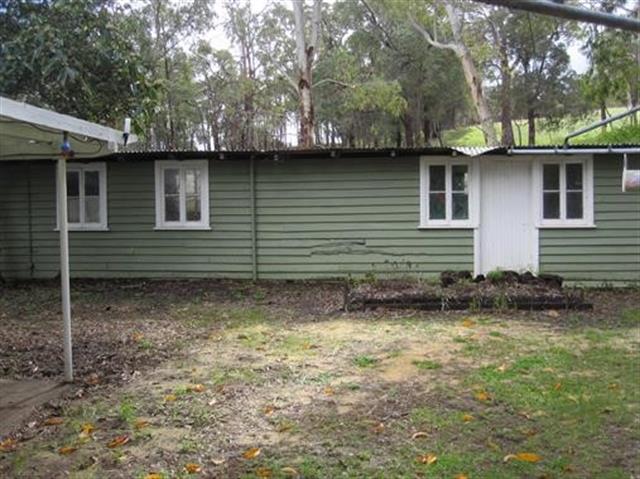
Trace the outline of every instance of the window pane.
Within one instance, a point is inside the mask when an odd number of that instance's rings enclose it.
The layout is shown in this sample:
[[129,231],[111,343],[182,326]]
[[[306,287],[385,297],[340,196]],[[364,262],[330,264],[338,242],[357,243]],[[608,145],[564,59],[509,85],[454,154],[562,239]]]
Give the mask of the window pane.
[[465,165],[453,165],[452,168],[452,191],[467,191],[468,179],[468,167]]
[[179,202],[179,195],[165,195],[165,221],[180,221]]
[[566,164],[566,186],[568,190],[582,190],[582,164],[579,163],[575,164]]
[[445,193],[430,193],[429,198],[429,219],[446,219]]
[[166,195],[179,193],[179,170],[175,169],[164,169],[164,191]]
[[465,220],[469,218],[468,198],[468,194],[464,193],[452,193],[452,209],[453,207],[452,218],[455,220]]
[[67,206],[68,204],[68,213],[67,211],[68,219],[67,223],[80,223],[79,205],[79,197],[72,198],[74,197],[68,197]]
[[87,196],[85,199],[85,223],[100,223],[99,206],[99,197],[95,196]]
[[186,170],[185,172],[186,194],[188,195],[195,194],[199,193],[200,187],[199,180],[200,182],[199,174],[200,174],[199,170]]
[[560,194],[557,192],[549,193],[545,192],[543,195],[543,218],[548,219],[560,219]]
[[200,198],[197,196],[188,196],[186,200],[187,201],[186,208],[187,221],[201,221],[200,202]]
[[99,196],[99,172],[95,171],[86,171],[84,174],[85,185],[84,186],[85,191],[85,195],[90,196]]
[[545,164],[543,167],[543,190],[559,190],[559,165],[553,164]]
[[566,215],[567,219],[583,219],[583,197],[582,192],[568,192],[566,198]]
[[434,165],[429,167],[429,191],[445,191],[445,165]]
[[80,192],[79,183],[79,171],[67,171],[67,195],[71,197],[78,197]]

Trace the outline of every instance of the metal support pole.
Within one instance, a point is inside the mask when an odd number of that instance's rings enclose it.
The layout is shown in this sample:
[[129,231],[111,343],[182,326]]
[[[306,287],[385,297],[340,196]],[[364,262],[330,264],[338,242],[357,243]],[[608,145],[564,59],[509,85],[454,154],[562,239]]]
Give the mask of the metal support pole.
[[73,382],[73,377],[72,341],[71,332],[71,310],[70,295],[69,262],[68,223],[67,205],[66,162],[66,158],[59,158],[57,162],[58,227],[59,228],[61,292],[62,300],[63,332],[64,368],[65,382]]

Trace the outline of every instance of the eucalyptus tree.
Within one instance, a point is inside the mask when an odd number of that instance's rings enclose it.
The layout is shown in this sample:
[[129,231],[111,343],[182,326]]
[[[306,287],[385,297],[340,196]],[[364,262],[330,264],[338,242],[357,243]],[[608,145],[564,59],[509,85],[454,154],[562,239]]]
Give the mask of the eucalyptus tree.
[[[125,5],[106,0],[49,1],[29,2],[9,0],[0,0],[0,90],[2,94],[89,120],[108,123],[115,127],[121,127],[123,117],[143,118],[153,108],[157,87],[149,75],[149,65],[141,55],[123,27],[132,16],[130,9]],[[142,125],[136,124],[139,131]]]

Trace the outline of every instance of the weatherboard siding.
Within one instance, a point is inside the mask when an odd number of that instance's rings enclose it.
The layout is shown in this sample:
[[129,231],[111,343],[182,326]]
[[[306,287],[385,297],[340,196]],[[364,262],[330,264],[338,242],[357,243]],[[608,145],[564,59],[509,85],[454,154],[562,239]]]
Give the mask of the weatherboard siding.
[[[129,163],[109,162],[107,168],[108,231],[70,231],[70,269],[72,277],[208,277],[251,278],[251,253],[248,169],[247,162],[218,162],[210,170],[211,231],[155,231],[155,186],[153,162],[133,162]],[[8,166],[0,164],[0,175],[6,183],[10,174],[19,180],[12,189],[0,191],[0,200],[4,202],[6,198],[17,205],[0,217],[0,227],[4,232],[2,236],[3,253],[0,272],[4,277],[43,278],[56,276],[59,271],[59,250],[58,233],[55,229],[55,165],[51,162],[31,166],[32,200],[32,256],[29,255],[29,242],[26,210],[18,207],[26,193],[26,164]]]
[[444,269],[473,269],[473,230],[419,230],[419,162],[417,158],[338,159],[327,158],[321,160],[261,161],[256,163],[258,269],[260,278],[276,279],[295,278],[316,278],[371,274],[381,277],[394,277],[410,275],[423,277],[434,276]]
[[[329,278],[372,274],[378,277],[433,277],[445,269],[473,269],[473,231],[468,229],[419,229],[419,158],[327,159],[255,160],[257,274],[262,279]],[[252,278],[250,175],[248,161],[210,160],[210,231],[155,231],[154,162],[107,162],[108,231],[70,231],[71,277],[199,277]],[[590,284],[640,282],[640,194],[621,192],[621,159],[594,159],[595,215],[596,229],[541,229],[540,234],[540,271],[561,274],[571,281]],[[7,278],[54,278],[59,272],[58,234],[55,230],[55,167],[53,162],[23,163],[0,163],[0,276]]]
[[594,157],[594,210],[595,228],[579,229],[542,229],[539,236],[540,268],[542,272],[560,274],[569,281],[593,285],[609,283],[620,284],[640,281],[640,193],[636,192],[623,193],[621,188],[622,162],[621,157]]

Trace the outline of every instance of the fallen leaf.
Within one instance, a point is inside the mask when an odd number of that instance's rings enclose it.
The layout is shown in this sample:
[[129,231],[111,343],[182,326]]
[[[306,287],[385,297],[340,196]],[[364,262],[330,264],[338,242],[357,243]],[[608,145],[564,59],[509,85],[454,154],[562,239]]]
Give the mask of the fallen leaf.
[[547,315],[551,317],[556,318],[560,316],[560,314],[558,311],[554,310],[550,310],[546,312],[546,316]]
[[334,395],[335,391],[332,387],[328,386],[326,386],[323,390],[324,394],[330,396]]
[[384,423],[380,422],[372,428],[373,432],[376,434],[380,434],[384,431],[385,427]]
[[144,335],[140,332],[135,332],[133,333],[132,333],[131,337],[134,342],[139,342],[143,340],[144,339]]
[[174,402],[177,400],[177,396],[174,394],[169,394],[165,396],[164,399],[165,402]]
[[456,478],[453,479],[470,479],[468,478],[470,477],[465,474],[460,474],[454,477]]
[[64,422],[63,418],[57,417],[51,417],[47,419],[42,423],[46,426],[51,426],[60,425]]
[[86,439],[90,438],[95,429],[94,425],[91,423],[85,423],[81,426],[81,430],[79,434],[79,438],[82,439]]
[[220,459],[212,459],[211,461],[215,466],[223,464],[226,462],[226,459],[222,458],[218,458]]
[[260,455],[262,449],[255,447],[246,450],[242,455],[242,457],[248,460],[253,459],[259,455]]
[[284,467],[279,471],[284,475],[290,477],[297,477],[299,474],[297,470],[292,467]]
[[515,454],[510,454],[504,457],[503,462],[507,462],[510,460],[515,460],[523,462],[536,463],[542,460],[542,457],[538,454],[526,452],[522,452]]
[[87,384],[92,385],[96,385],[100,383],[100,378],[98,374],[96,373],[91,373],[87,378],[85,381]]
[[280,433],[288,431],[292,429],[293,427],[293,423],[285,421],[279,424],[276,430]]
[[488,445],[486,446],[495,451],[496,451],[500,450],[500,446],[496,443],[494,442],[490,439],[488,439],[486,444]]
[[184,467],[185,471],[190,474],[194,474],[199,473],[202,471],[202,467],[198,464],[194,463],[187,463]]
[[144,475],[144,479],[163,479],[163,476],[159,473],[151,472],[153,473],[150,473],[145,476]]
[[608,385],[608,389],[612,390],[616,390],[620,388],[619,384],[615,383],[612,383]]
[[475,322],[473,320],[469,319],[466,319],[462,321],[462,326],[467,328],[471,328],[475,326]]
[[434,464],[437,460],[437,456],[433,454],[429,453],[422,455],[420,455],[416,458],[418,462],[429,465]]
[[110,448],[115,448],[123,445],[129,442],[130,439],[128,435],[120,435],[118,436],[117,436],[108,443],[107,442],[107,447]]
[[11,438],[8,438],[0,442],[0,451],[5,452],[11,452],[16,450],[17,446],[17,442],[16,440]]
[[59,454],[64,455],[68,455],[76,451],[77,449],[76,447],[70,446],[65,446],[58,449]]
[[504,373],[507,369],[507,366],[505,362],[495,369],[499,372],[500,372]]
[[149,421],[148,421],[144,419],[137,419],[134,423],[134,428],[137,430],[143,429],[149,425]]
[[202,384],[196,384],[194,385],[189,387],[188,390],[192,392],[199,393],[204,392],[205,390],[205,386]]
[[481,391],[477,391],[475,394],[475,397],[477,400],[485,402],[490,400],[490,396],[486,391],[482,390]]
[[533,429],[528,429],[524,431],[524,433],[525,435],[530,437],[535,435],[539,432],[537,430],[532,428]]
[[554,390],[558,391],[559,390],[562,388],[562,384],[559,382],[557,383],[553,386]]
[[260,467],[256,469],[256,476],[260,478],[268,478],[272,477],[272,470],[266,467]]
[[427,433],[422,431],[418,431],[420,432],[417,432],[412,435],[412,439],[416,440],[414,439],[424,438],[428,437]]
[[263,414],[267,416],[268,416],[272,415],[275,411],[275,407],[271,405],[266,405],[262,410]]
[[575,471],[574,467],[570,464],[563,466],[562,470],[565,472],[571,473]]
[[473,416],[470,414],[464,414],[462,418],[463,421],[466,422],[470,422],[474,420],[474,416]]

